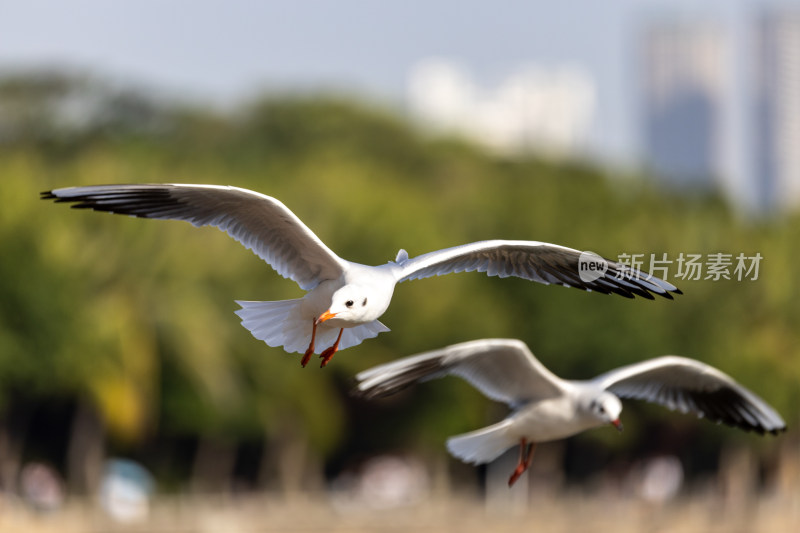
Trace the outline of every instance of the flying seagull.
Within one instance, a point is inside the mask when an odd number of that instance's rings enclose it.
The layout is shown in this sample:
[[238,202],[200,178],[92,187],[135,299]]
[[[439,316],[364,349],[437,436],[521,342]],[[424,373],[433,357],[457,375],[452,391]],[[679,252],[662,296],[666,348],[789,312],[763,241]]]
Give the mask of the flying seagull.
[[395,260],[379,266],[366,266],[340,258],[323,243],[299,218],[277,199],[249,190],[228,186],[172,184],[140,184],[73,187],[43,192],[41,198],[70,203],[75,208],[84,208],[145,218],[185,220],[196,226],[214,226],[226,232],[269,264],[282,276],[293,280],[308,293],[303,298],[280,301],[236,301],[242,308],[236,312],[254,336],[272,346],[283,346],[287,352],[305,352],[300,364],[305,366],[319,345],[327,346],[320,355],[324,367],[337,350],[348,348],[389,329],[378,320],[388,307],[396,284],[404,281],[463,271],[477,271],[500,277],[514,276],[546,284],[554,283],[607,294],[613,293],[632,298],[636,295],[653,300],[654,294],[670,299],[681,292],[670,283],[596,256],[606,269],[586,275],[578,270],[582,252],[561,246],[535,241],[489,240],[435,251],[413,258],[401,249]]
[[787,427],[779,414],[760,398],[717,369],[695,360],[676,356],[664,356],[618,368],[587,381],[563,380],[545,368],[522,341],[510,339],[483,339],[454,345],[441,349],[407,357],[363,371],[356,376],[355,395],[370,398],[390,395],[416,382],[452,375],[463,378],[489,398],[509,405],[513,410],[505,419],[493,425],[448,439],[447,447],[453,455],[465,462],[479,464],[491,462],[512,446],[519,445],[520,453],[518,464],[508,481],[510,487],[530,465],[536,443],[566,438],[591,428],[611,424],[621,431],[622,425],[619,418],[622,408],[620,398],[640,399],[686,413],[691,412],[708,419],[762,434],[783,432]]

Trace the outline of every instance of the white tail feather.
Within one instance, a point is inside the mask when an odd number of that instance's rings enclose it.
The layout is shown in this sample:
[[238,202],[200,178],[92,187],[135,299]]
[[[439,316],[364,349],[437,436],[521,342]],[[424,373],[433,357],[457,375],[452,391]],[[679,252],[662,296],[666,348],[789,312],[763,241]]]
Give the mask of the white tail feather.
[[[273,347],[282,347],[288,352],[304,353],[310,343],[313,319],[301,316],[298,305],[302,299],[275,301],[236,301],[243,308],[235,312],[241,319],[242,325],[250,331],[254,337]],[[364,339],[376,337],[379,333],[390,330],[377,320],[350,328],[345,328],[339,346],[340,350],[360,344]],[[323,323],[318,326],[315,342],[315,352],[319,353],[335,343],[340,328],[332,328]]]
[[465,462],[475,464],[482,464],[491,462],[517,443],[515,439],[509,435],[508,430],[511,425],[509,418],[495,424],[475,431],[452,437],[447,441],[447,447],[451,454]]
[[360,344],[364,339],[376,337],[379,333],[391,331],[390,329],[377,320],[376,320],[351,328],[344,329],[340,345],[340,349],[343,349]]

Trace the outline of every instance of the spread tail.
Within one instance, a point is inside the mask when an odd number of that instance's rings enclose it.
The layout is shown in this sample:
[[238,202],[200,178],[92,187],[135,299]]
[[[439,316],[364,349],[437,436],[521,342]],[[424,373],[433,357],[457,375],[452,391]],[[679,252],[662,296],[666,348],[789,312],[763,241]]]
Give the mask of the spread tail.
[[[283,347],[288,352],[303,353],[308,348],[311,338],[313,319],[301,316],[299,310],[299,304],[302,299],[275,301],[236,301],[242,308],[235,313],[241,318],[242,325],[251,332],[254,337],[273,347]],[[340,350],[359,344],[365,339],[374,337],[389,329],[376,320],[368,323],[345,329],[339,346]],[[320,353],[335,342],[339,332],[339,328],[330,328],[323,323],[318,326],[315,344],[315,352]]]
[[511,424],[509,418],[481,429],[452,437],[447,441],[447,447],[451,454],[465,462],[475,464],[482,464],[491,462],[517,443],[516,439],[510,436],[508,430]]

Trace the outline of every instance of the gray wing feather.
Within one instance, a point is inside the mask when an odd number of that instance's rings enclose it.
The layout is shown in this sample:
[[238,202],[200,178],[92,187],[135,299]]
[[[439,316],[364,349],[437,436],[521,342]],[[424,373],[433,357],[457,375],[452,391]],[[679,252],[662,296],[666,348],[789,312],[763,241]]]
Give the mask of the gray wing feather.
[[71,203],[73,208],[84,208],[145,218],[185,220],[196,226],[214,226],[224,231],[268,263],[281,275],[295,281],[305,290],[310,290],[323,279],[337,279],[346,266],[345,262],[330,250],[305,224],[277,199],[252,191],[235,187],[208,185],[161,184],[157,185],[114,185],[64,188],[42,193],[42,198]]
[[720,422],[749,431],[777,433],[786,429],[785,423],[779,414],[762,399],[719,370],[696,360],[675,356],[665,356],[619,368],[597,377],[593,382],[623,398],[639,399],[665,406],[669,409],[684,412],[692,412],[715,422]]
[[612,293],[631,298],[637,295],[649,299],[654,299],[653,293],[672,300],[672,293],[681,294],[680,290],[668,282],[606,259],[608,267],[605,273],[594,280],[585,281],[581,278],[579,260],[582,252],[557,245],[534,241],[514,241],[492,240],[473,243],[432,252],[413,258],[400,261],[397,277],[399,282],[453,273],[474,271],[483,272],[490,276],[508,277],[513,276],[545,284],[558,284],[608,294]]
[[538,361],[522,341],[507,339],[487,339],[457,344],[441,349],[404,358],[363,371],[355,377],[358,382],[355,394],[369,398],[390,395],[414,383],[451,375],[461,377],[491,399],[503,402],[513,406],[535,399],[557,396],[563,393],[563,381],[548,370]]

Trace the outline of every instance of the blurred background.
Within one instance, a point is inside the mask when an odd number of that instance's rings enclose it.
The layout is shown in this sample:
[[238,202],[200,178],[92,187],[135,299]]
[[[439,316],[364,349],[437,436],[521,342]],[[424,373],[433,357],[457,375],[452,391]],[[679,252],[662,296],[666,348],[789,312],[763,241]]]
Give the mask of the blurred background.
[[[510,529],[532,524],[551,530],[791,531],[800,523],[800,285],[795,278],[800,215],[800,3],[756,1],[658,1],[462,3],[440,0],[416,4],[214,2],[0,2],[0,494],[0,527],[23,531],[150,530],[263,530]],[[384,264],[402,247],[412,254],[492,238],[540,240],[617,257],[637,258],[685,291],[674,301],[628,300],[470,273],[400,284],[383,322],[393,330],[337,355],[327,368],[300,368],[299,357],[256,340],[239,324],[234,299],[271,300],[299,297],[303,292],[217,229],[75,211],[37,199],[40,191],[66,186],[133,182],[181,182],[237,185],[279,198],[339,255],[364,264]],[[785,435],[761,437],[636,402],[625,403],[623,434],[607,428],[538,447],[530,474],[508,490],[516,450],[486,467],[467,466],[447,456],[445,439],[500,419],[507,411],[454,378],[424,384],[381,402],[351,398],[352,375],[372,365],[445,345],[485,337],[520,337],[557,375],[584,379],[623,364],[672,352],[719,367],[773,405],[790,425]],[[713,253],[730,259],[723,277],[709,267]],[[683,259],[698,256],[703,270],[687,275]],[[759,269],[735,272],[739,254]]]

